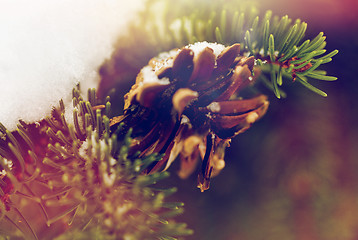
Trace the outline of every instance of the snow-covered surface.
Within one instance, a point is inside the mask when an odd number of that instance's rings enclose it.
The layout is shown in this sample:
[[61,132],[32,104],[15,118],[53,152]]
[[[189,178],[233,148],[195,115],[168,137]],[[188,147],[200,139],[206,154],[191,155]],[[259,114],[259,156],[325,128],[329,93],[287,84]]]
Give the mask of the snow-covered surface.
[[[141,71],[143,78],[143,83],[151,83],[155,82],[161,84],[168,84],[170,79],[166,78],[159,79],[156,74],[156,72],[164,68],[168,67],[172,67],[174,62],[175,57],[180,53],[181,49],[174,49],[168,52],[162,52],[156,57],[156,61],[154,66],[152,67],[148,65],[142,68]],[[190,44],[184,47],[191,49],[194,53],[194,57],[198,55],[207,47],[211,48],[216,57],[225,49],[224,45],[216,43],[211,43],[205,41],[201,42],[197,42],[193,44]]]
[[113,50],[112,45],[120,34],[124,32],[127,22],[135,18],[135,12],[143,7],[143,0],[133,0],[129,2],[124,0],[0,0],[0,116],[0,120],[9,130],[14,130],[19,119],[23,119],[27,122],[36,122],[50,113],[52,106],[57,106],[60,99],[65,97],[65,102],[70,102],[71,90],[80,81],[81,87],[84,91],[89,87],[96,87],[98,79],[97,70],[104,60],[110,56]]
[[155,70],[151,68],[153,67],[147,65],[141,69],[141,72],[143,76],[143,84],[150,83],[154,83],[154,82],[162,84],[168,84],[170,83],[168,78],[165,78],[159,79],[155,73]]
[[158,55],[158,57],[155,57],[160,61],[157,61],[155,66],[154,69],[156,71],[157,71],[164,67],[171,67],[173,66],[173,62],[175,57],[180,51],[180,49],[174,49],[168,52],[163,52]]
[[211,43],[205,41],[201,42],[197,42],[193,44],[190,44],[186,47],[189,48],[194,51],[194,56],[199,54],[201,52],[207,47],[211,48],[216,57],[225,49],[225,46],[221,44],[215,43]]

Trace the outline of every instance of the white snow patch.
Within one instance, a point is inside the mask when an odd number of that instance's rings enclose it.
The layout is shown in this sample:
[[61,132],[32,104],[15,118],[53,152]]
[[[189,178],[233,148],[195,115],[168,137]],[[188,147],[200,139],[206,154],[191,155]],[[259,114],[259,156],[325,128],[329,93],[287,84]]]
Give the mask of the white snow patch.
[[190,124],[190,120],[186,115],[182,115],[181,124]]
[[220,104],[217,102],[213,102],[207,106],[208,110],[212,111],[213,112],[219,112],[221,109]]
[[[163,52],[159,54],[156,58],[155,66],[153,67],[148,65],[142,68],[141,71],[143,78],[142,84],[147,83],[152,83],[154,82],[162,84],[169,84],[170,80],[167,78],[161,78],[160,80],[156,74],[160,69],[168,67],[172,67],[174,62],[175,57],[180,53],[181,49],[174,49],[168,52]],[[205,41],[203,42],[197,42],[193,44],[190,44],[184,47],[193,50],[194,55],[198,55],[207,47],[211,48],[216,56],[216,57],[225,49],[224,45],[216,43],[209,43]]]
[[99,78],[97,70],[104,60],[109,57],[113,51],[113,45],[120,34],[125,33],[127,23],[136,17],[135,12],[144,7],[144,0],[135,0],[130,2],[122,0],[59,0],[55,1],[41,0],[2,0],[0,11],[0,27],[1,31],[0,46],[0,121],[10,130],[14,130],[19,119],[29,122],[35,122],[50,114],[51,106],[58,106],[58,101],[63,97],[66,105],[71,103],[71,90],[81,81],[81,87],[85,93],[88,88],[96,87]]
[[[79,155],[86,159],[88,157],[90,150],[92,156],[97,156],[96,148],[97,149],[103,149],[112,145],[112,140],[110,137],[108,144],[106,143],[105,139],[99,139],[99,141],[97,141],[96,136],[98,133],[96,129],[92,134],[91,137],[91,139],[88,138],[84,141],[79,149]],[[100,157],[103,161],[105,157],[105,155],[104,151],[100,151]],[[110,165],[115,163],[115,160],[110,159],[109,161]]]
[[[12,161],[5,158],[2,158],[3,164],[10,170],[12,170],[13,164],[13,162]],[[4,168],[1,172],[0,170],[0,179],[1,179],[6,176],[7,173]]]
[[202,42],[197,42],[193,44],[189,44],[189,45],[185,47],[193,50],[194,54],[194,55],[198,55],[201,52],[207,47],[211,48],[212,49],[215,56],[217,57],[225,48],[225,46],[221,44],[215,43],[211,43],[204,41]]
[[141,71],[143,78],[143,84],[148,83],[152,83],[156,82],[162,84],[169,84],[170,82],[168,78],[165,78],[159,79],[155,72],[155,71],[151,66],[147,65],[141,69]]
[[154,71],[157,71],[163,68],[164,67],[172,67],[173,65],[174,59],[176,56],[180,51],[180,49],[174,49],[168,52],[163,52],[159,54],[157,58],[159,60],[157,61],[155,66]]

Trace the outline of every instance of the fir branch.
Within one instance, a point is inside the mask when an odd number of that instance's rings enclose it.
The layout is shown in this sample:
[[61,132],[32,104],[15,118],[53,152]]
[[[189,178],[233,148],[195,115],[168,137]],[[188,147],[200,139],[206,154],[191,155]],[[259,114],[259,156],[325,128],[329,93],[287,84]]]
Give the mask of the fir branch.
[[[256,69],[261,69],[266,65],[276,65],[280,67],[268,67],[269,71],[262,74],[270,78],[271,86],[276,96],[283,96],[277,94],[279,87],[283,85],[284,78],[294,83],[298,75],[313,79],[333,81],[338,78],[321,74],[314,74],[314,69],[319,69],[322,65],[331,61],[333,56],[337,54],[337,49],[325,55],[326,36],[321,32],[312,40],[304,40],[307,24],[299,19],[293,20],[286,15],[280,18],[268,11],[262,16],[258,15],[258,10],[249,3],[218,1],[208,4],[201,1],[185,1],[185,4],[162,0],[150,0],[146,9],[140,16],[139,23],[131,26],[129,37],[120,39],[117,51],[113,57],[117,61],[132,66],[137,66],[134,75],[144,66],[151,57],[173,48],[179,47],[199,41],[217,42],[226,45],[231,45],[237,43],[241,44],[242,50],[255,57],[256,60],[262,60],[262,65],[256,65]],[[108,75],[117,75],[112,72],[114,62],[109,62],[102,67],[101,72],[105,82]],[[162,4],[164,10],[159,15],[157,9],[152,8],[157,4]],[[259,76],[257,83],[264,82],[263,77]],[[146,46],[144,50],[135,46]],[[170,14],[165,10],[171,8]],[[310,90],[314,89],[305,84]],[[126,51],[130,49],[130,54]]]
[[[295,24],[290,24],[291,20],[286,16],[282,17],[280,21],[270,21],[273,14],[269,11],[265,14],[261,22],[257,16],[253,21],[251,16],[247,17],[244,14],[241,20],[243,25],[248,27],[252,21],[251,27],[246,30],[244,39],[238,35],[232,35],[231,38],[224,38],[224,35],[218,33],[225,33],[229,31],[228,27],[232,21],[236,21],[238,13],[226,10],[216,13],[216,18],[212,19],[212,30],[208,31],[216,32],[214,41],[225,44],[244,43],[246,50],[257,59],[265,60],[270,65],[274,64],[280,66],[279,70],[272,68],[271,79],[277,97],[279,97],[277,87],[282,85],[282,71],[285,76],[290,75],[292,80],[296,80],[297,75],[323,80],[325,79],[334,80],[338,78],[327,76],[325,74],[317,75],[310,74],[322,64],[330,62],[332,57],[338,53],[337,49],[326,55],[322,56],[326,51],[324,48],[326,44],[325,39],[322,32],[318,34],[316,38],[311,41],[307,40],[301,44],[300,43],[305,34],[307,24],[299,19],[295,20]],[[200,41],[211,40],[209,34],[202,39],[194,37]],[[193,28],[191,33],[195,36],[196,32]],[[307,85],[304,85],[313,91],[319,93]],[[222,22],[229,17],[226,24]],[[232,33],[238,31],[231,28]],[[199,17],[195,21],[200,21]]]
[[[90,239],[95,235],[100,235],[109,239],[116,239],[128,237],[132,239],[162,239],[191,234],[192,231],[180,224],[171,219],[182,212],[182,204],[165,202],[165,198],[169,193],[173,193],[173,189],[157,189],[152,187],[155,183],[168,177],[167,172],[150,175],[142,175],[143,171],[152,163],[160,160],[162,155],[154,154],[144,157],[137,155],[133,158],[129,158],[127,153],[131,143],[131,131],[127,132],[122,140],[118,142],[116,135],[111,135],[109,131],[109,118],[104,114],[110,112],[110,102],[100,106],[93,88],[88,91],[88,101],[84,101],[80,95],[78,90],[74,89],[73,94],[74,114],[73,123],[64,118],[65,106],[61,100],[59,109],[53,109],[52,116],[48,117],[38,125],[22,125],[14,134],[1,127],[5,139],[1,144],[4,153],[0,159],[1,168],[4,172],[1,181],[1,198],[3,221],[14,222],[18,218],[22,219],[25,224],[15,225],[24,238],[36,239],[46,234],[52,238],[65,239],[81,238],[85,236]],[[59,223],[71,226],[63,235],[51,234],[54,225],[58,227]],[[38,138],[47,143],[48,150],[44,153],[37,151],[38,147],[33,132],[37,132]],[[43,226],[33,225],[30,217],[34,217],[39,211],[43,212],[44,218]],[[22,207],[27,201],[34,202],[39,206],[29,212]],[[16,204],[22,198],[22,205]],[[14,190],[8,191],[13,184]],[[13,166],[7,163],[11,159]],[[25,178],[20,174],[27,174]],[[82,134],[85,129],[87,134]],[[45,186],[46,190],[40,190]],[[10,158],[5,160],[5,156]],[[27,234],[31,233],[32,237]]]

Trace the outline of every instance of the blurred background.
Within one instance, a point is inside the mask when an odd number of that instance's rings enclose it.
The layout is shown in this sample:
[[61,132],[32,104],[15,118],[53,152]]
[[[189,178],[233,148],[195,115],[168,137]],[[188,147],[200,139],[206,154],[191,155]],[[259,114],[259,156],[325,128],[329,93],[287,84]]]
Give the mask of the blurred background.
[[[327,37],[327,52],[337,49],[341,52],[322,68],[330,74],[339,78],[334,82],[325,82],[313,81],[314,85],[328,93],[328,97],[324,98],[300,86],[293,84],[283,87],[289,97],[278,100],[272,93],[268,94],[271,103],[267,114],[249,130],[233,139],[231,147],[227,149],[225,170],[212,180],[210,189],[202,194],[196,187],[196,174],[183,181],[176,176],[176,167],[171,168],[171,178],[162,185],[178,187],[178,191],[170,200],[185,202],[185,213],[177,219],[187,223],[196,233],[186,239],[242,240],[275,240],[280,239],[291,240],[358,240],[358,126],[357,96],[358,84],[357,68],[358,42],[358,2],[354,0],[304,0],[298,1],[272,0],[253,3],[262,13],[270,9],[280,17],[286,15],[293,19],[299,18],[308,23],[305,39],[312,39],[322,30]],[[121,51],[101,68],[102,85],[115,85],[108,78],[116,83],[120,102],[123,95],[133,83],[129,79],[139,70],[126,64],[121,60],[126,53]],[[110,74],[116,67],[126,69],[119,71],[123,79],[119,80]],[[142,54],[156,56],[155,50],[146,48],[148,44],[141,48]],[[215,1],[206,1],[206,5]]]

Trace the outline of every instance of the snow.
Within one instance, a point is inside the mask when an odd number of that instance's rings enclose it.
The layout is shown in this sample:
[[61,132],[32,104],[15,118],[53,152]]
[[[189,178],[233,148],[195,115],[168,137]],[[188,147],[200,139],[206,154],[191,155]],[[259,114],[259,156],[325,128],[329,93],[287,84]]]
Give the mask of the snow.
[[196,56],[201,52],[207,47],[208,47],[212,49],[215,56],[217,57],[225,48],[225,46],[221,44],[215,43],[211,43],[204,41],[202,42],[197,42],[193,44],[190,44],[186,47],[189,48],[192,50],[193,50],[195,56]]
[[[0,158],[0,161],[3,161],[3,163],[7,168],[11,170],[13,166],[13,162],[12,161],[5,158]],[[2,171],[0,171],[0,179],[2,179],[5,175],[6,177],[7,171],[6,173],[5,169],[2,169]]]
[[213,102],[207,106],[208,110],[210,110],[212,112],[220,112],[221,108],[219,103],[217,102]]
[[172,67],[173,65],[174,59],[176,55],[180,52],[180,49],[174,49],[168,52],[163,52],[159,54],[157,58],[159,61],[156,62],[155,69],[153,70],[157,71],[165,67]]
[[[149,83],[169,84],[170,82],[168,78],[159,79],[156,73],[160,70],[167,67],[172,67],[174,62],[175,57],[180,53],[181,49],[174,49],[168,52],[163,52],[159,54],[156,58],[155,66],[152,67],[148,65],[142,68],[141,71],[143,78],[142,84]],[[190,44],[184,47],[190,49],[194,52],[194,56],[198,55],[207,47],[211,48],[216,57],[225,49],[224,45],[216,43],[211,43],[205,41],[201,42],[197,42],[193,44]]]
[[169,79],[168,78],[164,78],[160,79],[158,77],[155,73],[155,69],[152,69],[152,67],[148,65],[141,69],[141,72],[143,76],[143,84],[150,83],[154,83],[154,82],[165,85],[170,83]]
[[81,81],[81,88],[85,93],[88,88],[96,87],[99,79],[97,70],[106,58],[109,58],[113,50],[113,45],[120,34],[125,33],[126,24],[135,18],[135,13],[144,6],[144,0],[134,0],[130,2],[122,0],[31,0],[0,0],[0,107],[0,121],[10,130],[14,130],[19,119],[29,122],[35,122],[40,120],[50,113],[52,106],[58,106],[58,101],[63,97],[66,105],[71,104],[71,90]]
[[190,123],[190,119],[185,115],[182,115],[181,122],[181,124],[189,124]]

